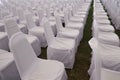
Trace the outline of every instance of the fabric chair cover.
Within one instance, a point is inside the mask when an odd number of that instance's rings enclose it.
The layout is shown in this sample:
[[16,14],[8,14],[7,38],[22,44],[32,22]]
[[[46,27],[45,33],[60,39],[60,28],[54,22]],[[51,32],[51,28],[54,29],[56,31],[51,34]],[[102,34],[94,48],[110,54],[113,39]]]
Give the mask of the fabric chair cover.
[[8,51],[9,51],[9,49],[8,42],[9,42],[7,34],[4,32],[0,32],[0,49],[2,49]]
[[[20,32],[20,30],[17,25],[17,24],[14,19],[10,18],[10,19],[5,20],[5,25],[6,23],[5,29],[8,35],[9,39],[10,39],[12,35],[18,32]],[[39,38],[37,38],[34,36],[30,35],[26,35],[26,37],[29,42],[32,46],[37,56],[39,56],[41,52],[41,48],[40,43],[38,39]]]
[[[92,58],[91,65],[89,71],[90,76],[91,74],[90,80],[118,80],[119,78],[120,73],[119,72],[115,72],[117,71],[120,71],[119,68],[120,67],[119,62],[120,64],[119,60],[120,58],[118,57],[119,55],[119,51],[120,53],[119,47],[108,45],[100,43],[97,39],[93,38],[89,41],[90,47],[91,47],[93,51],[92,54]],[[114,70],[114,71],[110,71],[113,70]],[[110,63],[112,64],[109,64]],[[111,70],[108,70],[109,69]]]
[[[73,39],[78,43],[75,44],[79,45],[79,43],[81,39],[80,40],[80,35],[78,34],[80,34],[78,30],[74,30],[67,28],[63,28],[62,23],[60,17],[61,16],[56,15],[56,19],[58,34],[57,32],[57,37],[61,37]],[[70,31],[73,32],[71,35]]]
[[[42,26],[38,27],[36,26],[32,18],[32,14],[31,13],[27,13],[29,14],[26,14],[26,18],[29,31],[29,34],[33,35],[37,37],[41,43],[41,47],[46,47],[47,45],[46,39],[45,36],[44,28]],[[42,22],[41,23],[42,25]]]
[[98,28],[97,26],[99,25],[97,23],[95,19],[93,22],[93,36],[97,38],[97,40],[98,38],[100,42],[107,44],[116,45],[114,46],[119,46],[119,39],[117,35],[115,33],[111,32],[101,32]]
[[75,45],[75,41],[70,39],[62,38],[54,37],[52,30],[48,21],[46,19],[46,23],[44,25],[45,31],[45,35],[47,39],[48,44],[47,53],[47,57],[48,59],[57,60],[63,62],[66,68],[73,68],[75,57],[75,51],[76,53],[75,49],[76,51],[75,47],[76,49]]
[[[14,61],[13,54],[3,50],[0,50],[0,80],[20,80],[20,77],[17,69]],[[12,73],[12,74],[11,75],[11,73]]]
[[10,42],[10,48],[13,53],[16,65],[17,65],[18,70],[20,74],[21,79],[24,80],[38,80],[38,79],[43,80],[47,80],[49,79],[54,80],[58,79],[56,80],[67,80],[67,76],[65,71],[64,66],[63,64],[57,61],[49,60],[45,60],[37,58],[37,57],[34,52],[32,48],[25,37],[21,32],[19,32],[17,33],[11,37]]

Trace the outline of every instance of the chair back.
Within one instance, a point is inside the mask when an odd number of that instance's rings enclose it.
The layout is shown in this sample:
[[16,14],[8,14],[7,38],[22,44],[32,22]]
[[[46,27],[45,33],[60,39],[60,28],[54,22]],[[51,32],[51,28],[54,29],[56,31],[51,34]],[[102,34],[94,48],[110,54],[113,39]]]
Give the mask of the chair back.
[[10,38],[10,44],[9,42],[10,49],[13,53],[13,54],[15,61],[16,64],[20,75],[21,77],[22,78],[27,70],[30,68],[33,63],[37,58],[37,57],[33,49],[29,43],[25,36],[26,35],[21,32],[19,32],[15,34]]
[[27,25],[28,29],[30,29],[36,26],[33,20],[33,15],[30,13],[28,13],[24,16],[26,17]]
[[56,21],[57,31],[62,31],[63,26],[62,23],[60,16],[56,14],[55,18],[56,16]]
[[20,32],[20,30],[17,24],[17,23],[14,18],[9,18],[4,21],[5,23],[5,31],[7,32],[8,36],[9,40],[10,39],[12,35],[18,32]]
[[45,34],[48,45],[49,46],[53,40],[54,36],[54,34],[51,26],[50,25],[50,24],[47,18],[42,19],[45,21],[44,24],[44,26]]

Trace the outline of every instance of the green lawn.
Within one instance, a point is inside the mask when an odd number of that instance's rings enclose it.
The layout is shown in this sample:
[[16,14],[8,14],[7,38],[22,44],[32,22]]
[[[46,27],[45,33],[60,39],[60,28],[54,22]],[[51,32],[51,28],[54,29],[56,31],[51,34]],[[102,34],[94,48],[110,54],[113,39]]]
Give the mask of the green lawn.
[[[89,80],[89,76],[87,72],[89,68],[91,59],[91,54],[90,56],[91,51],[90,46],[89,48],[88,42],[91,37],[91,32],[92,20],[93,8],[93,4],[91,4],[91,5],[88,17],[86,23],[84,31],[84,35],[82,41],[81,40],[79,47],[78,45],[78,49],[76,55],[74,67],[72,70],[68,69],[66,69],[67,74],[68,76],[68,80]],[[46,59],[46,48],[42,48],[42,52],[40,56],[38,57]]]

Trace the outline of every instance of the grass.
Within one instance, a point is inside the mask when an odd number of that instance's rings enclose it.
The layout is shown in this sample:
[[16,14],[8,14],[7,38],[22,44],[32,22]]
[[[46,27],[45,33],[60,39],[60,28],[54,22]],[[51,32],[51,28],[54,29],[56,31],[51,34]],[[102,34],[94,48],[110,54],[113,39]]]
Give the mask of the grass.
[[[81,41],[79,46],[78,47],[78,48],[75,59],[74,68],[72,69],[66,69],[67,74],[68,76],[68,80],[89,80],[89,76],[87,72],[89,68],[91,59],[91,54],[90,56],[91,51],[90,46],[89,48],[88,42],[91,37],[91,33],[92,19],[93,15],[92,17],[93,11],[93,3],[92,3],[90,8],[88,16],[84,30],[84,33],[82,41]],[[40,56],[38,57],[46,59],[46,48],[42,48],[42,51]]]

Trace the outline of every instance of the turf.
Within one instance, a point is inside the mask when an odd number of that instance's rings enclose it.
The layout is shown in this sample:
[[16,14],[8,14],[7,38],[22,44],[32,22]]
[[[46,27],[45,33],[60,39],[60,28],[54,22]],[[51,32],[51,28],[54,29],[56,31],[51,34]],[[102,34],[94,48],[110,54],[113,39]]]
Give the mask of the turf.
[[[84,33],[82,41],[81,41],[79,46],[78,47],[78,48],[75,59],[74,68],[72,69],[66,69],[67,74],[68,76],[68,80],[89,80],[89,76],[87,72],[89,68],[91,59],[91,54],[90,56],[91,51],[90,46],[89,48],[88,42],[91,37],[91,30],[92,22],[93,20],[92,19],[93,15],[92,17],[93,11],[93,2],[92,2],[89,12],[85,27],[84,29]],[[38,57],[46,59],[46,48],[42,48],[42,51],[40,56]]]

